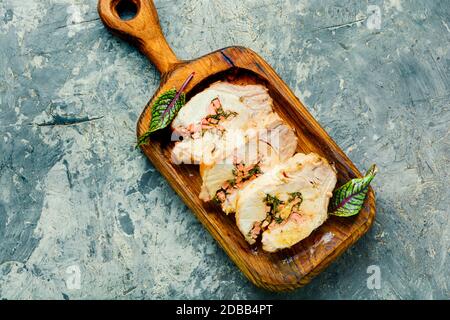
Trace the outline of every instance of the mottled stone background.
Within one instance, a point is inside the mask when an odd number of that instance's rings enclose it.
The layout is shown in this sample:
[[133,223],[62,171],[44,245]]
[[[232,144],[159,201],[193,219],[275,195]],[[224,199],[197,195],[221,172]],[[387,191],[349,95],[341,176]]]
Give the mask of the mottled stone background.
[[[189,59],[226,46],[237,44],[247,46],[260,53],[280,74],[324,127],[362,171],[375,161],[381,169],[373,184],[377,194],[377,218],[371,231],[308,286],[291,293],[273,294],[254,287],[238,270],[145,157],[134,148],[136,119],[159,83],[159,75],[153,66],[133,48],[108,33],[98,18],[95,0],[0,0],[0,298],[104,299],[167,298],[287,298],[366,299],[449,298],[450,245],[449,200],[450,1],[388,0],[328,0],[155,0],[168,41],[181,59]],[[366,285],[367,267],[378,264],[382,273],[381,290],[369,290]],[[80,289],[67,284],[69,270],[81,271]],[[377,5],[381,13],[381,29],[373,28],[371,5]]]

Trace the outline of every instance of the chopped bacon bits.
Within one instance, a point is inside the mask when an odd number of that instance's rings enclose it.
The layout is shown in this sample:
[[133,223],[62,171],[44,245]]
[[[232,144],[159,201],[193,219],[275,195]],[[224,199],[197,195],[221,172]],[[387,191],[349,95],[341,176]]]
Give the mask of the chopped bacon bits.
[[227,181],[223,184],[221,189],[216,193],[215,199],[220,205],[226,200],[226,196],[231,193],[235,189],[241,189],[245,183],[254,179],[261,175],[262,173],[258,163],[256,164],[246,166],[242,163],[237,163],[233,171],[234,179]]
[[215,98],[216,99],[212,100],[208,108],[208,115],[199,122],[201,123],[193,124],[195,123],[189,124],[186,128],[180,129],[174,129],[178,132],[185,138],[189,136],[195,139],[199,138],[203,135],[206,130],[217,130],[222,133],[226,130],[220,123],[222,121],[232,116],[236,116],[238,114],[236,112],[228,111],[224,111],[219,99]]
[[256,239],[260,233],[262,229],[261,226],[261,222],[257,222],[259,221],[255,222],[253,227],[250,233],[251,238],[256,240]]

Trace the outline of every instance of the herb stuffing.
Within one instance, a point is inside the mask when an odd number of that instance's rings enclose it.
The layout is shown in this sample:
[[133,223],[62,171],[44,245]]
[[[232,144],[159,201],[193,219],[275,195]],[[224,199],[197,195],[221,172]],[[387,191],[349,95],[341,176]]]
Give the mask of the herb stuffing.
[[[209,115],[205,118],[211,122],[216,123],[220,122],[219,121],[227,119],[232,116],[235,116],[239,113],[232,111],[225,111],[220,103],[217,109],[216,108],[216,113],[211,115]],[[215,104],[218,99],[217,97],[216,99],[212,100],[212,103]]]
[[279,199],[275,196],[269,195],[271,194],[266,194],[265,200],[264,201],[265,203],[269,208],[268,214],[273,217],[278,213],[279,207],[279,206],[284,204],[284,202]]
[[224,128],[218,123],[232,116],[236,116],[238,113],[231,111],[225,111],[222,106],[219,98],[214,98],[211,102],[209,109],[210,110],[210,114],[204,118],[201,122],[202,136],[206,130],[214,129],[218,129],[218,130],[223,132]]
[[273,221],[278,224],[282,223],[285,219],[289,217],[291,213],[300,211],[298,210],[303,200],[302,194],[299,192],[295,192],[291,193],[288,193],[289,197],[287,201],[283,201],[275,196],[268,194],[267,193],[264,199],[264,203],[266,204],[266,210],[267,216],[265,220],[262,225],[262,227],[266,227]]
[[261,174],[262,174],[262,172],[258,164],[251,165],[247,166],[242,163],[238,163],[240,164],[235,165],[235,169],[233,169],[233,171],[234,179],[228,181],[228,184],[232,186],[233,187],[240,188],[244,182],[249,181],[254,179]]
[[235,168],[233,170],[233,174],[234,178],[229,180],[225,182],[221,189],[217,191],[213,201],[219,204],[221,204],[226,200],[226,196],[231,193],[233,189],[239,189],[243,186],[245,182],[250,181],[256,178],[263,173],[260,168],[259,163],[247,166],[243,163],[239,163],[235,164]]
[[298,210],[300,206],[303,201],[303,197],[301,193],[302,192],[292,192],[294,193],[289,193],[289,200],[288,200],[292,205],[292,209],[296,211]]
[[279,215],[280,210],[283,209],[285,203],[281,200],[275,196],[269,195],[271,194],[266,194],[264,201],[266,205],[266,211],[267,215],[265,220],[262,225],[262,227],[266,227],[273,221],[274,221],[278,224],[282,223],[284,219]]

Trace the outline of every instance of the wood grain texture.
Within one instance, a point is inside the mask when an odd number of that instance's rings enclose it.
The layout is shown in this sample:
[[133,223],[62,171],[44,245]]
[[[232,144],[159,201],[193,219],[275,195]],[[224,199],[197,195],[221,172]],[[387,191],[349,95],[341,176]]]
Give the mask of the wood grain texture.
[[[152,1],[148,0],[143,1],[139,0],[100,0],[98,4],[98,10],[101,18],[106,27],[118,36],[132,43],[145,55],[151,60],[159,71],[163,74],[173,69],[180,62],[177,58],[168,44],[164,36],[160,27],[158,15],[155,7]],[[137,14],[132,20],[122,20],[117,9],[120,2],[128,2],[136,7]]]
[[[298,151],[306,153],[314,152],[326,158],[335,164],[338,174],[338,186],[355,177],[361,177],[361,173],[312,116],[299,100],[277,74],[261,57],[251,50],[243,47],[230,47],[220,50],[191,61],[178,61],[162,35],[154,6],[150,0],[130,0],[138,6],[138,14],[132,20],[122,21],[114,10],[119,0],[99,0],[99,13],[102,20],[109,29],[136,45],[156,66],[162,74],[160,87],[145,108],[137,123],[137,136],[144,134],[149,128],[152,103],[159,94],[174,87],[178,89],[187,77],[194,71],[196,75],[185,90],[188,99],[219,79],[241,84],[259,83],[266,86],[274,101],[274,109],[283,119],[295,129],[298,137]],[[212,204],[202,202],[198,197],[201,184],[198,166],[192,165],[173,165],[170,160],[170,151],[173,146],[170,140],[170,133],[168,129],[157,133],[152,137],[148,145],[141,147],[145,154],[240,269],[255,285],[273,291],[291,290],[306,284],[324,269],[367,231],[373,222],[375,214],[375,196],[371,187],[363,208],[357,216],[348,218],[331,217],[308,237],[293,247],[274,253],[265,253],[259,245],[249,246],[239,231],[232,218],[223,214],[220,209]]]

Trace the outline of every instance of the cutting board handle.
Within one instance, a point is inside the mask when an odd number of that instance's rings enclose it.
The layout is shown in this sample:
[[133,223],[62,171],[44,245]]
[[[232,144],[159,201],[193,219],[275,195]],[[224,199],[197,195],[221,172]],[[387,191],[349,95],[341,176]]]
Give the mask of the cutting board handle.
[[[181,62],[176,56],[168,44],[161,29],[157,12],[152,0],[99,0],[98,5],[98,11],[101,19],[105,26],[115,34],[138,47],[141,52],[154,64],[162,75],[173,69],[175,65]],[[118,8],[123,5],[135,6],[136,11],[136,15],[129,20],[122,19],[119,14]]]

